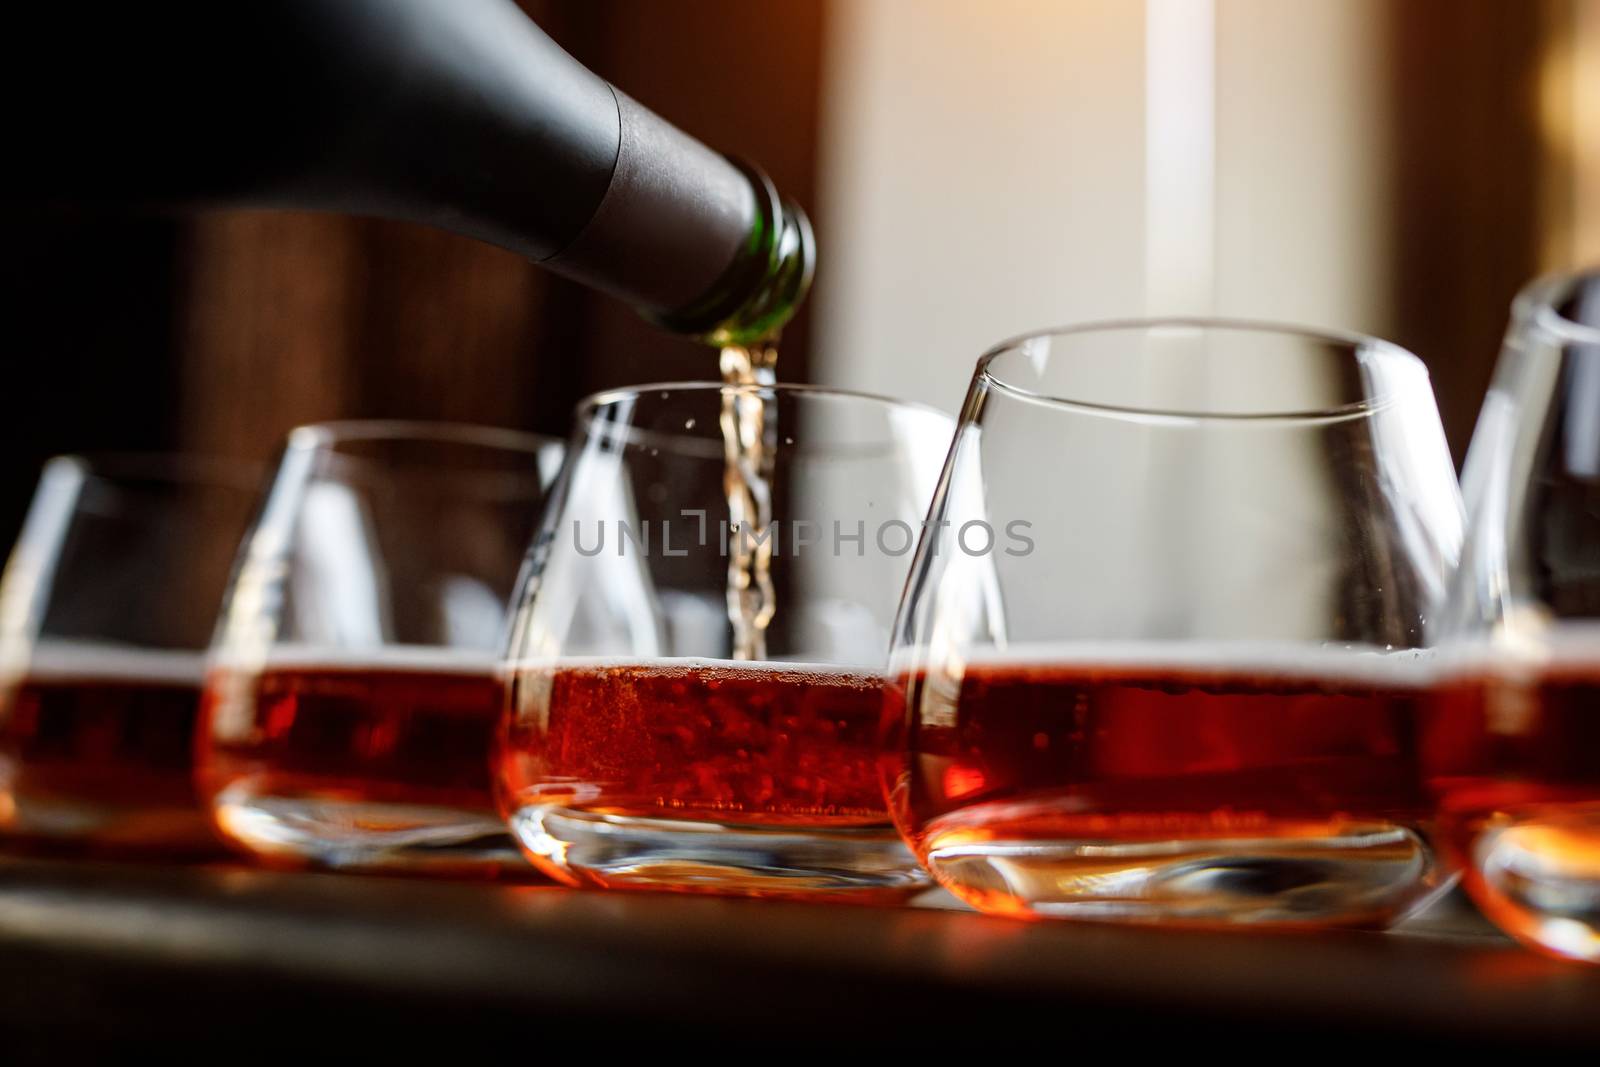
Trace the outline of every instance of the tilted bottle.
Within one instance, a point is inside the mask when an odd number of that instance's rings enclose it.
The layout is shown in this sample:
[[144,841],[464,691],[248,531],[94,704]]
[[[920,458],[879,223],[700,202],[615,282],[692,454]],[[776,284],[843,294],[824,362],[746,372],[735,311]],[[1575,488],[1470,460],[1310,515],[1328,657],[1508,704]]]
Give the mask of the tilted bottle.
[[[29,69],[0,74],[0,90],[10,101],[7,140],[27,165],[8,167],[11,195],[35,202],[276,207],[335,211],[427,223],[497,244],[625,302],[669,330],[719,344],[759,341],[782,325],[805,295],[815,254],[808,221],[760,171],[715,153],[596,76],[555,44],[509,0],[230,0],[228,4],[108,5],[86,12],[73,5],[29,5],[10,37],[38,49]],[[35,77],[41,63],[61,75],[42,88]]]

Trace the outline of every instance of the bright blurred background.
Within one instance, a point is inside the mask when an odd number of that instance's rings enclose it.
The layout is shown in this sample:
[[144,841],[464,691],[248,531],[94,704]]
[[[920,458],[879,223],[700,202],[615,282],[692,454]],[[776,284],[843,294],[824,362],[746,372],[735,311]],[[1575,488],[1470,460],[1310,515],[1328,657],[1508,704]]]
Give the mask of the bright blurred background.
[[[1402,343],[1427,360],[1458,462],[1482,397],[1513,292],[1535,273],[1600,260],[1600,0],[657,0],[523,0],[530,15],[593,69],[715,147],[759,161],[817,222],[822,260],[813,301],[785,339],[781,377],[861,388],[957,407],[976,356],[999,339],[1036,327],[1135,314],[1221,314],[1368,331]],[[64,450],[165,447],[265,458],[294,423],[348,416],[448,418],[559,431],[579,395],[618,383],[713,376],[709,354],[653,332],[623,310],[496,249],[405,225],[321,216],[245,212],[176,219],[63,214],[14,203],[3,216],[9,400],[0,428],[0,543],[10,543],[43,457]]]

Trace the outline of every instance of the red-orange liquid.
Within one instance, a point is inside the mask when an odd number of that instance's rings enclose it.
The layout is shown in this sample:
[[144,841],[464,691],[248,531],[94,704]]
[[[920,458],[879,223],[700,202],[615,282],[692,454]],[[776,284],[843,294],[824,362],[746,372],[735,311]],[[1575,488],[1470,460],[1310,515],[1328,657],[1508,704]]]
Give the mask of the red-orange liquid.
[[876,774],[877,736],[883,685],[877,676],[803,667],[753,667],[668,661],[663,663],[582,665],[522,669],[512,675],[512,715],[499,759],[500,782],[507,813],[529,805],[651,818],[687,819],[753,826],[853,827],[886,825],[888,820]]
[[[200,693],[200,683],[156,674],[74,674],[64,671],[24,677],[0,710],[0,766],[9,767],[10,786],[0,785],[0,829],[15,837],[113,852],[211,853],[217,847],[193,788],[192,744]],[[92,669],[92,657],[85,657],[83,669]]]
[[[886,706],[885,785],[896,822],[922,857],[952,890],[985,910],[1027,914],[1035,902],[1022,890],[940,873],[939,855],[1014,854],[1040,842],[1086,845],[1046,878],[1115,880],[1122,871],[1115,847],[1186,843],[1200,857],[1213,841],[1224,852],[1260,853],[1262,842],[1308,843],[1424,824],[1429,803],[1419,772],[1418,733],[1424,690],[1356,677],[1336,678],[1253,669],[1077,663],[969,663],[959,679],[902,676]],[[1416,844],[1396,843],[1398,861]],[[1096,842],[1113,847],[1092,860]],[[1156,861],[1142,854],[1127,867]]]
[[409,668],[402,665],[325,665],[290,663],[252,672],[218,669],[208,681],[202,711],[203,728],[198,746],[198,775],[208,798],[234,788],[255,796],[296,797],[376,803],[429,805],[492,813],[488,761],[495,725],[502,706],[503,688],[491,670]]
[[[1439,686],[1424,748],[1426,772],[1439,800],[1441,837],[1464,870],[1467,889],[1486,914],[1504,929],[1542,947],[1600,961],[1600,907],[1550,912],[1538,905],[1538,892],[1519,892],[1517,883],[1541,878],[1589,887],[1593,900],[1600,903],[1600,669],[1574,665],[1556,665],[1536,671],[1491,672],[1454,678]],[[1587,952],[1568,938],[1563,945],[1552,944],[1547,921],[1557,915],[1592,928]]]

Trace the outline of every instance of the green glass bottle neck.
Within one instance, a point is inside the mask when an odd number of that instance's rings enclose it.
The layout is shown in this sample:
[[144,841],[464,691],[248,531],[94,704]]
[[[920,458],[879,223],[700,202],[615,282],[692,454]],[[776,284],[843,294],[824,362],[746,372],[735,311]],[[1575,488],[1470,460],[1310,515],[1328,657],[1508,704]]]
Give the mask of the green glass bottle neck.
[[773,183],[760,171],[748,166],[740,168],[750,177],[757,201],[756,219],[743,248],[706,296],[677,312],[652,317],[657,324],[670,331],[720,347],[750,345],[772,339],[792,317],[809,291],[815,264],[815,241],[808,218],[798,206],[780,197]]

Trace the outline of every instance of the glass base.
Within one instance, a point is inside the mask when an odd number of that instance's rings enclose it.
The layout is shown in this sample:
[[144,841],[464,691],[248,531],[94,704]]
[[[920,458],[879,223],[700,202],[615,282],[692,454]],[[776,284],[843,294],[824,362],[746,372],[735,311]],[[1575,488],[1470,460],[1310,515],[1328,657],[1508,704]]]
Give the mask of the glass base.
[[829,898],[863,903],[896,902],[922,891],[931,884],[897,834],[890,828],[763,827],[597,813],[555,806],[535,805],[519,809],[511,819],[513,833],[537,866],[558,879],[574,885],[778,897]]
[[103,803],[74,798],[50,797],[21,792],[0,797],[0,833],[8,847],[50,854],[190,860],[210,860],[228,855],[199,806],[178,807]]
[[1504,930],[1533,947],[1566,958],[1600,962],[1600,805],[1485,827],[1472,849],[1473,870],[1467,880],[1468,893],[1488,917]]
[[345,870],[408,871],[456,875],[532,874],[531,870],[501,821],[484,812],[440,806],[398,804],[312,796],[263,795],[233,786],[216,796],[212,814],[223,835],[262,858]]
[[940,883],[964,901],[985,912],[1030,917],[1221,926],[1382,927],[1398,920],[1441,888],[1431,850],[1417,832],[1387,823],[1345,826],[1338,833],[1313,836],[1236,835],[1155,840],[998,838],[979,840],[970,830],[928,835],[926,862]]

